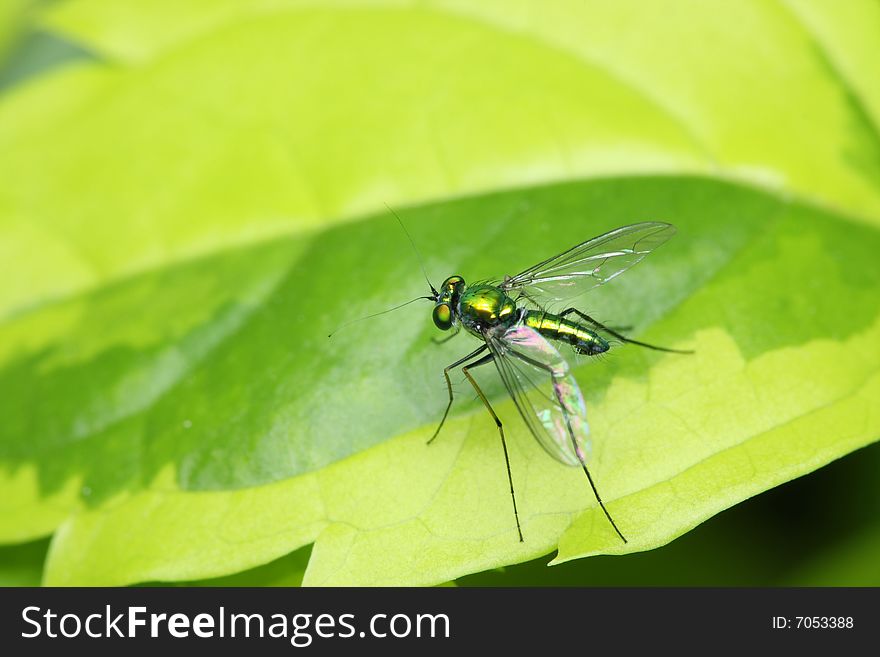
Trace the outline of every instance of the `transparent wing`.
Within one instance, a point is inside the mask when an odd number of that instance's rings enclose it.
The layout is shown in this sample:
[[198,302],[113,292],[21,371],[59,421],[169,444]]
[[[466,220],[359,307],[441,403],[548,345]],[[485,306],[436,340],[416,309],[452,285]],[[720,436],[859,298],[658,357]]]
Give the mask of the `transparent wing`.
[[576,380],[570,373],[568,364],[554,346],[533,329],[523,325],[516,325],[510,328],[484,334],[503,382],[530,431],[546,451],[556,459],[567,465],[578,465],[589,457],[589,432],[584,401]]
[[573,298],[612,279],[637,263],[676,233],[674,225],[660,222],[646,222],[621,227],[575,246],[516,275],[501,282],[500,287],[507,291],[522,291],[527,298],[537,300],[541,298],[560,301]]

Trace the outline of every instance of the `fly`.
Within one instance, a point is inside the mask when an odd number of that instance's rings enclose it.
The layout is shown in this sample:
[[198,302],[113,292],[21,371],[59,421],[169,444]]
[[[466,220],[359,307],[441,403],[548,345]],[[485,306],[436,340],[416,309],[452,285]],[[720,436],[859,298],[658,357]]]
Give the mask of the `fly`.
[[674,235],[676,229],[669,223],[645,222],[621,227],[579,244],[517,274],[492,281],[467,284],[460,275],[449,276],[437,290],[428,280],[432,294],[418,298],[434,301],[432,320],[438,329],[452,332],[442,343],[464,330],[481,341],[478,347],[443,370],[449,399],[439,424],[428,443],[439,435],[454,401],[450,372],[459,367],[495,422],[501,438],[519,541],[523,541],[503,424],[470,370],[493,363],[527,428],[542,447],[561,464],[581,468],[603,513],[621,540],[627,542],[601,498],[587,464],[590,449],[589,430],[583,396],[567,362],[555,345],[568,344],[578,355],[595,356],[610,350],[609,338],[654,350],[675,353],[691,352],[662,347],[631,339],[612,327],[608,327],[572,305],[555,314],[547,310],[547,303],[567,302],[607,282],[632,267]]

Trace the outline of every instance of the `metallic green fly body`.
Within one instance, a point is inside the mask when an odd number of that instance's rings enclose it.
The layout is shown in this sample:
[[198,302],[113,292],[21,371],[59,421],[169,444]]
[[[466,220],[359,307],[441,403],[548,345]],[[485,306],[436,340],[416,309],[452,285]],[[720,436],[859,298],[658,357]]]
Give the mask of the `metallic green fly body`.
[[589,453],[589,431],[583,397],[568,364],[553,343],[568,344],[579,354],[592,356],[606,352],[611,348],[606,336],[611,336],[623,342],[662,351],[688,353],[647,344],[627,337],[572,306],[553,314],[545,309],[548,302],[566,302],[614,278],[640,261],[674,234],[675,228],[667,223],[647,222],[622,227],[577,245],[518,274],[497,281],[469,285],[458,275],[447,278],[438,290],[429,284],[432,294],[423,298],[434,301],[432,318],[438,329],[457,332],[462,328],[482,341],[480,347],[443,369],[449,398],[440,424],[428,443],[436,438],[446,419],[453,402],[453,390],[449,373],[459,366],[496,423],[502,441],[519,539],[523,540],[518,514],[503,425],[469,370],[492,362],[530,432],[550,455],[566,465],[579,466],[583,471],[604,514],[622,540],[627,542],[603,503],[586,463]]

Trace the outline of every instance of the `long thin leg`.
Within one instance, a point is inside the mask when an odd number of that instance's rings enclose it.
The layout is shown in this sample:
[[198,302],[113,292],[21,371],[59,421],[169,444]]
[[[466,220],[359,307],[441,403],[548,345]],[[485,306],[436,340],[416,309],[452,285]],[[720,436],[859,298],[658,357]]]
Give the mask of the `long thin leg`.
[[453,402],[453,392],[451,382],[448,372],[475,357],[487,349],[488,345],[484,344],[469,354],[446,367],[443,371],[447,386],[449,398],[447,406],[444,412],[440,423],[432,436],[427,442],[428,445],[436,438],[445,422]]
[[683,354],[692,354],[694,350],[680,350],[653,345],[632,339],[625,336],[609,327],[606,326],[575,308],[571,307],[562,311],[558,316],[563,317],[573,313],[586,321],[595,327],[603,330],[624,342],[659,351]]
[[518,516],[508,452],[502,424],[487,398],[468,370],[494,361],[494,354],[488,354],[477,361],[462,368],[463,372],[474,388],[488,410],[496,424],[500,435],[505,458],[511,496],[518,534],[520,542],[524,541]]
[[[599,494],[596,486],[584,460],[581,455],[573,435],[568,414],[563,410],[566,420],[568,431],[572,441],[573,448],[597,500],[605,515],[615,531],[625,544],[628,542],[620,530],[617,526],[609,512],[605,506]],[[559,398],[560,404],[562,404],[562,400]]]
[[601,498],[592,477],[579,449],[571,426],[570,419],[565,403],[560,394],[556,384],[557,380],[554,370],[550,366],[527,357],[517,352],[511,352],[514,356],[536,367],[547,371],[551,378],[554,392],[561,410],[565,418],[567,431],[571,441],[574,452],[578,459],[591,487],[595,497],[606,517],[620,538],[626,543],[628,542],[617,526]]

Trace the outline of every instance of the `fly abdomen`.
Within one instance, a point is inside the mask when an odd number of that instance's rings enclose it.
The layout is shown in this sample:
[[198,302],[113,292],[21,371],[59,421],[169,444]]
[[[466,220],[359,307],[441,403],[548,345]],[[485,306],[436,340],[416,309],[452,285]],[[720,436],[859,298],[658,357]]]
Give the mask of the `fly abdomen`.
[[609,344],[595,332],[577,323],[560,316],[542,311],[527,311],[522,321],[528,326],[536,330],[543,336],[549,339],[559,341],[573,346],[576,352],[585,355],[592,355],[603,353],[609,349]]

